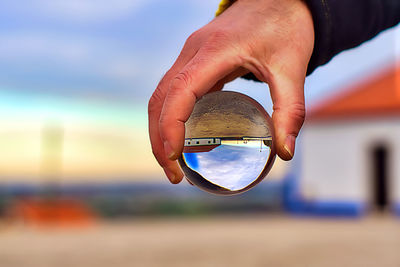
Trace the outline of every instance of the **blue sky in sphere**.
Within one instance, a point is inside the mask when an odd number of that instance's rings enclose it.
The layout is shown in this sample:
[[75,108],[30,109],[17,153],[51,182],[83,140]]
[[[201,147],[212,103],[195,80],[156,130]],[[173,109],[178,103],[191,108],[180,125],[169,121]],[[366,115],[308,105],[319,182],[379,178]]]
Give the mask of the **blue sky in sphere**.
[[261,150],[259,145],[259,141],[255,141],[254,143],[242,146],[222,144],[209,152],[201,153],[196,153],[198,163],[198,167],[193,169],[196,171],[206,179],[213,183],[232,190],[238,190],[247,186],[255,180],[260,175],[266,164],[270,154],[269,148],[265,147]]

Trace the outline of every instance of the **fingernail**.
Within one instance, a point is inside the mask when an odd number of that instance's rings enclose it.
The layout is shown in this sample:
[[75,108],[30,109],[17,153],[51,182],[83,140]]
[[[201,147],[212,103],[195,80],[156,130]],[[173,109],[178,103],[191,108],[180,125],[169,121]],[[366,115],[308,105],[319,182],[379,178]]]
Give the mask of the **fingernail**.
[[288,135],[286,138],[284,148],[290,155],[293,158],[295,147],[295,145],[296,137],[292,135]]
[[168,169],[166,168],[164,168],[164,171],[168,178],[171,183],[174,184],[176,183],[176,178],[175,174]]
[[173,150],[168,141],[165,141],[164,144],[164,150],[166,155],[169,159],[174,160],[176,159],[174,150]]

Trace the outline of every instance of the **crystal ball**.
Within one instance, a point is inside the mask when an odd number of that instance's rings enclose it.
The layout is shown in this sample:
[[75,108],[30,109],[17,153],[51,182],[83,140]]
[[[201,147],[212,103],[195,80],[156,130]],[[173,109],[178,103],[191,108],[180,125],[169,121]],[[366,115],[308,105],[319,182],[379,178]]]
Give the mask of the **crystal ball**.
[[205,95],[197,101],[191,114],[185,125],[185,140],[183,152],[178,161],[187,179],[194,185],[208,192],[220,195],[234,195],[248,190],[256,185],[265,178],[272,166],[276,156],[271,118],[265,110],[258,102],[246,95],[240,93],[228,91],[217,91]]

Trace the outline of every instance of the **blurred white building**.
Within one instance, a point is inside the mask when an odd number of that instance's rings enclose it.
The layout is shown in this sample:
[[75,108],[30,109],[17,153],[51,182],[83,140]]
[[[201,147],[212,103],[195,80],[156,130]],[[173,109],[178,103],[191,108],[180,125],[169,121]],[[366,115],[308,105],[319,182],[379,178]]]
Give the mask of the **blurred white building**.
[[298,172],[288,179],[288,185],[286,195],[286,201],[292,211],[331,215],[359,215],[368,210],[380,210],[389,209],[400,215],[400,67],[396,66],[367,80],[337,96],[329,99],[311,111],[307,118],[307,122],[303,131]]

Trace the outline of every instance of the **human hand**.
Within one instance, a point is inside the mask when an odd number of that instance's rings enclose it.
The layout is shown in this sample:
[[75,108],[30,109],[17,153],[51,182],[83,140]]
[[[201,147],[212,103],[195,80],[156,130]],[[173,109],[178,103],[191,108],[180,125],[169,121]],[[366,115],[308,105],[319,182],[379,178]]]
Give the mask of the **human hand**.
[[251,72],[261,81],[269,85],[274,110],[272,117],[275,130],[275,143],[278,155],[285,160],[289,160],[294,156],[295,140],[303,124],[305,115],[304,96],[304,84],[308,63],[312,53],[314,42],[314,31],[312,18],[307,6],[302,0],[238,0],[222,14],[194,33],[188,38],[180,54],[174,64],[161,80],[149,102],[149,130],[153,153],[172,183],[179,183],[184,176],[175,160],[182,154],[185,131],[184,124],[189,117],[197,99],[209,92],[222,89],[225,83]]

